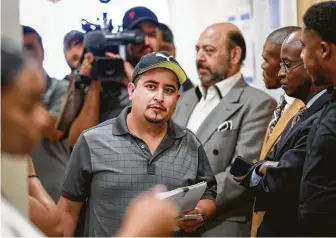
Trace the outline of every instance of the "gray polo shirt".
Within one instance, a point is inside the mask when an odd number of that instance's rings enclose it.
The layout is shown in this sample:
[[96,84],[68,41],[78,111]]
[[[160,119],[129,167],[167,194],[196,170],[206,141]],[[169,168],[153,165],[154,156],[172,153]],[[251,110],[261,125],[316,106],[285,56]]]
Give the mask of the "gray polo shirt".
[[145,142],[130,133],[126,124],[126,118],[131,109],[127,106],[118,117],[105,122],[84,132],[78,140],[73,150],[61,193],[65,198],[75,201],[87,201],[86,206],[85,236],[111,236],[116,233],[120,226],[121,221],[130,202],[142,192],[152,188],[156,184],[164,184],[170,190],[180,187],[195,184],[201,181],[207,181],[208,186],[202,198],[216,200],[216,182],[208,160],[202,145],[193,133],[187,129],[181,127],[169,119],[168,124],[168,131],[153,155]]
[[[67,139],[58,141],[51,141],[44,137],[41,142],[34,148],[30,155],[32,157],[36,172],[39,177],[42,184],[48,193],[56,203],[58,201],[61,195],[61,188],[68,161],[70,157],[71,149]],[[68,82],[51,78],[47,76],[48,83],[47,90],[43,98],[43,102],[47,111],[55,116],[59,116],[61,109],[62,102],[67,90]]]

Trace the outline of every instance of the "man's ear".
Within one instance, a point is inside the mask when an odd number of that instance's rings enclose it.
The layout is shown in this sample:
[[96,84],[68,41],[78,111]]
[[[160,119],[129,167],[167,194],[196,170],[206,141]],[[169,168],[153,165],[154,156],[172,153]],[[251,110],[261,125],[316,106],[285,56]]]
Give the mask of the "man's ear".
[[175,105],[173,111],[174,112],[175,112],[177,105],[177,103],[181,95],[182,94],[178,93],[176,103],[175,101]]
[[128,83],[128,89],[129,99],[132,101],[133,96],[136,89],[136,85],[132,83]]
[[231,48],[231,60],[232,64],[240,64],[241,54],[242,56],[242,51],[240,47],[239,46],[235,46],[232,50]]
[[323,41],[320,44],[322,52],[321,56],[323,60],[324,59],[325,59],[331,55],[331,50],[330,46],[327,42]]

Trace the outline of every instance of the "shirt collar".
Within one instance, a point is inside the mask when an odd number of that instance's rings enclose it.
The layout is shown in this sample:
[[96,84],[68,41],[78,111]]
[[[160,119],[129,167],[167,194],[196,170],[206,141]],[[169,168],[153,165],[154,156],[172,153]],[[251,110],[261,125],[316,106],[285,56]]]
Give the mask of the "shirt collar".
[[[217,95],[217,92],[220,93],[219,97],[221,98],[225,96],[233,87],[240,79],[241,79],[242,75],[240,71],[235,74],[225,79],[218,82],[214,85],[210,86],[208,89],[207,94],[216,93]],[[206,97],[205,96],[206,89],[201,85],[200,84],[199,89],[202,95],[202,97]],[[217,86],[217,90],[216,88]]]
[[326,89],[325,89],[321,91],[314,96],[307,102],[306,107],[308,108],[322,95],[328,90]]
[[[132,134],[129,130],[127,126],[127,116],[131,111],[131,106],[128,106],[120,113],[118,117],[114,119],[112,124],[113,126],[112,134],[118,136],[128,134]],[[183,137],[186,133],[186,129],[182,128],[182,127],[175,123],[170,119],[166,122],[168,123],[168,128],[167,133],[169,137],[176,139]]]
[[288,96],[285,92],[284,94],[284,98],[287,104],[291,105],[295,99],[295,98]]

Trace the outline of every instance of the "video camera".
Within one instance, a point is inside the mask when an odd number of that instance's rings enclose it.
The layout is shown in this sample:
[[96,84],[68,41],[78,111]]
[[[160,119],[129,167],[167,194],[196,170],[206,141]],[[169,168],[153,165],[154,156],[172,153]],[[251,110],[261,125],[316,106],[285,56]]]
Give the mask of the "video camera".
[[[82,28],[86,33],[84,39],[84,50],[80,62],[81,65],[87,52],[93,53],[94,59],[91,75],[92,78],[105,82],[117,82],[123,80],[125,77],[124,66],[123,61],[126,60],[127,52],[127,44],[139,44],[144,41],[145,35],[141,29],[119,31],[121,30],[119,25],[117,33],[112,33],[113,29],[112,20],[107,21],[107,13],[103,13],[103,28],[98,24],[93,24],[82,18]],[[121,58],[117,59],[113,59],[106,57],[105,52],[109,52],[120,55]],[[81,83],[88,85],[90,80]]]

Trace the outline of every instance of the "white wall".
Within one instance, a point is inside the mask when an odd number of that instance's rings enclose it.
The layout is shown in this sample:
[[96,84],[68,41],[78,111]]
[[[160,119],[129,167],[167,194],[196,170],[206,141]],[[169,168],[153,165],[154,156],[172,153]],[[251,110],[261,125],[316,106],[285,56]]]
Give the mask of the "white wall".
[[[20,0],[20,7],[21,23],[30,25],[38,30],[43,38],[46,51],[45,68],[50,75],[61,79],[69,70],[64,58],[62,41],[65,34],[72,29],[81,30],[80,20],[83,18],[92,21],[101,16],[101,12],[106,11],[113,20],[115,26],[120,25],[125,11],[132,7],[142,5],[148,7],[156,13],[160,21],[170,26],[174,33],[177,52],[177,58],[184,68],[188,75],[195,84],[199,83],[195,62],[195,45],[201,32],[208,26],[214,23],[229,21],[230,17],[235,16],[237,20],[232,20],[242,31],[247,43],[247,58],[242,69],[243,75],[254,78],[251,84],[268,92],[276,98],[282,94],[282,90],[266,90],[262,78],[261,66],[262,60],[261,54],[265,39],[270,32],[282,26],[297,24],[297,10],[296,1],[292,0],[177,0],[114,0],[107,4],[102,4],[97,0],[63,0],[57,3],[52,3],[46,0]],[[249,13],[253,17],[246,20],[240,20],[241,13]]]
[[[171,26],[176,39],[177,57],[178,61],[182,64],[193,83],[198,84],[199,82],[195,64],[196,53],[195,50],[195,44],[197,43],[199,36],[205,29],[209,25],[220,22],[227,22],[230,16],[234,16],[239,17],[239,14],[243,12],[251,13],[251,5],[249,0],[237,0],[233,1],[227,0],[210,0],[206,1],[202,0],[168,0]],[[254,76],[253,64],[252,51],[252,41],[247,38],[248,50],[246,65],[243,70],[243,73]],[[249,36],[250,32],[246,30],[244,24],[239,20],[237,20],[233,23],[237,23],[241,30],[245,29],[242,35]]]
[[64,0],[54,3],[44,0],[20,0],[20,10],[21,24],[32,26],[40,33],[42,37],[46,55],[44,65],[45,69],[50,75],[59,79],[63,78],[70,70],[66,63],[63,52],[63,39],[65,34],[73,29],[82,30],[81,25],[81,19],[84,18],[89,21],[97,23],[97,17],[102,18],[102,12],[107,12],[109,18],[111,18],[116,31],[118,25],[121,25],[124,13],[130,8],[136,6],[144,6],[149,8],[159,16],[161,22],[165,23],[169,23],[167,0],[113,0],[107,4],[100,3],[99,0]]
[[18,6],[19,0],[2,0],[1,3],[1,36],[4,36],[9,38],[15,42],[19,45],[21,45],[21,37],[19,23],[19,8]]
[[[297,14],[296,1],[292,0],[253,0],[254,20],[253,27],[254,25],[254,30],[252,30],[258,34],[254,34],[254,39],[256,70],[256,74],[258,79],[260,79],[256,81],[256,86],[266,91],[277,99],[279,99],[281,94],[283,94],[283,89],[273,90],[268,90],[266,89],[262,79],[262,75],[261,64],[263,60],[261,55],[264,43],[267,36],[274,30],[284,26],[297,25]],[[277,2],[278,10],[272,8],[272,2],[275,3]],[[278,15],[279,19],[274,18]],[[277,24],[277,19],[279,24]]]
[[[260,67],[262,62],[262,57],[261,57],[263,45],[267,36],[274,30],[280,27],[290,25],[297,25],[296,18],[296,1],[292,0],[237,0],[233,1],[229,0],[210,0],[206,1],[200,0],[168,0],[171,26],[175,35],[177,51],[177,58],[182,65],[193,82],[198,84],[199,82],[195,64],[195,45],[201,32],[209,25],[218,22],[224,22],[229,20],[230,16],[236,16],[237,20],[233,21],[242,31],[247,43],[247,57],[245,65],[242,69],[243,75],[253,77],[252,85],[266,91],[273,96],[278,99],[283,92],[281,89],[277,90],[266,90],[262,77],[262,72]],[[243,21],[239,20],[239,15],[244,12],[252,14],[252,20]]]

